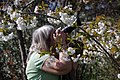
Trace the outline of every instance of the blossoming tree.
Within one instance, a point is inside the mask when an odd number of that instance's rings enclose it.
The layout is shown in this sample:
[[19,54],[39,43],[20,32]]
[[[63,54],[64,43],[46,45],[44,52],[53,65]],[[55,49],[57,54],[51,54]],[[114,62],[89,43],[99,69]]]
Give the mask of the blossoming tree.
[[[103,79],[107,80],[112,79],[117,79],[119,78],[120,70],[120,64],[119,66],[120,60],[120,21],[118,17],[119,13],[118,9],[119,5],[120,1],[116,1],[108,0],[109,1],[101,0],[96,1],[90,0],[49,0],[14,0],[16,1],[10,0],[2,0],[0,4],[0,42],[1,46],[0,47],[0,52],[2,53],[0,56],[1,60],[0,61],[1,73],[6,72],[7,76],[4,74],[0,74],[3,76],[0,79],[6,79],[6,78],[18,80],[24,72],[25,66],[26,56],[28,52],[28,49],[30,45],[31,38],[31,34],[34,29],[42,25],[46,24],[50,24],[55,26],[64,28],[66,26],[71,26],[76,28],[70,34],[70,38],[67,39],[71,41],[78,39],[82,41],[84,45],[85,46],[80,46],[84,48],[83,54],[79,58],[79,64],[82,65],[80,72],[77,74],[81,76],[78,76],[80,80],[82,79],[86,80],[89,78],[90,80],[97,79],[95,80]],[[74,48],[70,47],[69,46],[68,51],[69,52],[73,54],[74,54]],[[108,75],[107,74],[104,76],[102,75],[105,71],[108,72],[113,71]],[[22,77],[25,80],[25,75],[23,74]],[[16,70],[14,68],[18,69],[18,71],[14,71]],[[105,68],[109,68],[111,70],[109,70]],[[111,78],[109,75],[112,75]],[[6,68],[6,71],[5,70],[4,68]]]

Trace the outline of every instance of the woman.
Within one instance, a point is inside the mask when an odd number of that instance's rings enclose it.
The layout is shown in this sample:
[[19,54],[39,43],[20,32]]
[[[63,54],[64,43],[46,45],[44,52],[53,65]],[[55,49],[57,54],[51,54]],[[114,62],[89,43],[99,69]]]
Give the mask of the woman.
[[[69,73],[71,71],[72,67],[72,62],[70,60],[69,56],[65,53],[66,39],[66,34],[60,30],[60,28],[56,30],[52,27],[54,26],[47,25],[45,25],[41,27],[34,31],[32,38],[32,43],[30,48],[30,52],[28,56],[26,71],[27,79],[30,80],[59,80],[59,75],[63,75]],[[57,43],[61,43],[62,45],[63,52],[62,50],[61,53],[60,53],[58,58],[50,55],[51,54],[53,54],[51,55],[56,54],[55,48]],[[44,52],[46,52],[46,54],[45,54],[41,56],[41,54]],[[48,51],[50,54],[48,54],[47,53]],[[52,46],[52,50],[51,48]]]

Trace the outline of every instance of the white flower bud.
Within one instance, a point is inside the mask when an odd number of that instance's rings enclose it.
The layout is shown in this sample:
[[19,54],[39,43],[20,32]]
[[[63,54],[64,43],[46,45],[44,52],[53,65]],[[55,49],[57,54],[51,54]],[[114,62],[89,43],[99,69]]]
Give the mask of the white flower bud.
[[118,79],[120,79],[120,74],[116,75],[118,76]]
[[39,7],[37,5],[34,10],[34,13],[38,13]]
[[4,36],[3,35],[3,32],[0,32],[0,37]]
[[104,27],[106,25],[104,23],[100,21],[99,23],[98,21],[98,27],[99,25],[100,29]]
[[84,50],[83,53],[83,55],[88,55],[88,50]]

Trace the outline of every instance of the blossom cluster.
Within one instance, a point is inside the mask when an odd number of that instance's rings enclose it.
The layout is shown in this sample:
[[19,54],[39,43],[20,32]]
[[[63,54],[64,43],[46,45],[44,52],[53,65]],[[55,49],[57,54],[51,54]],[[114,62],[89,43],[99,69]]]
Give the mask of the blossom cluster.
[[[3,20],[1,20],[0,25],[0,37],[1,37],[0,41],[7,41],[17,36],[14,36],[17,34],[14,34],[13,30],[14,28],[14,32],[15,31],[14,27],[15,28],[18,30],[24,30],[33,28],[37,26],[38,20],[37,22],[37,17],[33,16],[29,21],[29,22],[25,19],[24,18],[22,14],[20,13],[23,13],[19,10],[15,10],[11,7],[13,6],[7,5],[6,5],[1,9],[8,14],[7,15],[8,16],[10,17],[6,17],[6,15],[4,15],[3,16]],[[10,31],[12,31],[10,34],[6,35],[3,34],[3,32],[6,28]],[[19,3],[19,0],[15,0],[15,4],[16,6],[18,1]],[[17,26],[14,25],[18,24],[17,25]]]
[[17,36],[12,33],[14,32],[12,32],[6,36],[3,35],[3,32],[0,32],[0,41],[7,41],[14,38],[15,37]]
[[[50,11],[46,14],[49,16],[56,17],[54,18],[59,18],[59,20],[58,20],[51,18],[47,18],[49,23],[53,23],[58,25],[62,22],[61,21],[66,24],[69,25],[73,25],[73,24],[76,20],[76,13],[72,15],[68,15],[70,14],[63,11],[58,11],[60,12],[56,15],[53,14],[56,12]],[[62,9],[64,10],[68,10],[72,12],[72,7],[71,9],[70,5],[66,6]]]

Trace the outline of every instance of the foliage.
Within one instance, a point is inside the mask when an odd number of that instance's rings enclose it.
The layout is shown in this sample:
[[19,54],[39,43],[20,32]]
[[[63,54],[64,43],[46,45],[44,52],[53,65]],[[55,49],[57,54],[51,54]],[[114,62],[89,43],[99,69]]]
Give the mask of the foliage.
[[21,57],[18,44],[17,39],[12,39],[14,40],[9,40],[9,42],[0,42],[1,46],[0,44],[0,54],[1,52],[0,59],[0,72],[1,76],[0,79],[3,80],[18,80],[21,76],[22,78],[22,73],[23,73],[21,69],[22,69],[21,58]]
[[[55,26],[57,27],[61,26],[62,28],[66,26],[73,26],[77,28],[70,34],[70,40],[79,39],[84,42],[84,50],[83,54],[80,58],[79,65],[82,65],[77,69],[80,69],[78,73],[79,80],[117,80],[117,74],[120,73],[120,66],[116,64],[116,61],[119,65],[120,61],[120,15],[119,9],[120,7],[120,1],[118,0],[87,0],[62,0],[66,2],[60,2],[60,7],[59,5],[55,6],[54,10],[49,10],[51,9],[47,1],[48,0],[21,0],[23,1],[15,0],[16,1],[10,0],[2,0],[4,1],[0,3],[0,17],[0,30],[0,73],[2,77],[0,77],[1,80],[19,80],[23,78],[23,68],[21,56],[22,55],[19,49],[19,41],[18,37],[17,30],[21,30],[23,34],[24,42],[24,43],[26,54],[28,53],[31,41],[31,35],[34,30],[42,25],[46,24],[50,24]],[[77,16],[79,16],[79,17],[82,22],[82,26],[78,25],[77,24]],[[109,54],[110,55],[106,54],[105,49]],[[79,15],[76,12],[80,11]],[[97,41],[98,43],[95,42]]]

